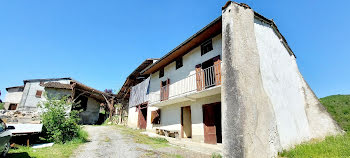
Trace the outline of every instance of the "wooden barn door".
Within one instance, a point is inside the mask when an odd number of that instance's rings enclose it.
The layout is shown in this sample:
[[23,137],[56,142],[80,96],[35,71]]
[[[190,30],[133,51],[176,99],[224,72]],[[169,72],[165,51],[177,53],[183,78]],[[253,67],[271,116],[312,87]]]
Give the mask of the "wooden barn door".
[[138,109],[139,109],[138,112],[138,127],[141,129],[146,129],[147,125],[147,105],[145,106],[139,106]]
[[210,144],[215,144],[220,143],[222,142],[221,129],[221,103],[215,103],[211,104],[203,105],[203,112],[204,132],[204,142]]

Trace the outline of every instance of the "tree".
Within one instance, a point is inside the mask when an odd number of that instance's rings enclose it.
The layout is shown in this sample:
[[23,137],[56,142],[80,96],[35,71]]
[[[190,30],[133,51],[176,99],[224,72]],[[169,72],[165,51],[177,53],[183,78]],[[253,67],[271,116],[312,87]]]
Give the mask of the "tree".
[[44,128],[43,132],[45,133],[45,136],[48,141],[53,141],[57,143],[64,143],[73,139],[79,137],[80,125],[79,127],[78,123],[80,119],[78,115],[79,111],[73,110],[69,110],[73,105],[73,103],[69,101],[67,96],[65,96],[60,99],[52,98],[47,98],[47,101],[41,102],[38,106],[44,109],[41,117]]
[[113,90],[111,89],[105,89],[104,92],[109,94],[113,94]]

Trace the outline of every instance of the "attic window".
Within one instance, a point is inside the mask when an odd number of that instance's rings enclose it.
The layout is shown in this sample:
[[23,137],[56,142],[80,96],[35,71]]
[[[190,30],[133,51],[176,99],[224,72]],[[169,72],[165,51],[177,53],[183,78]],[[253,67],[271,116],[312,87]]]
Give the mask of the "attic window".
[[164,75],[164,67],[160,69],[159,72],[159,78],[163,77]]
[[178,69],[182,67],[183,65],[183,61],[182,56],[176,59],[176,69]]
[[212,50],[213,50],[212,39],[209,40],[205,42],[201,45],[201,55],[203,55]]
[[37,90],[36,93],[36,95],[34,95],[38,98],[41,98],[42,94],[42,91],[41,90]]

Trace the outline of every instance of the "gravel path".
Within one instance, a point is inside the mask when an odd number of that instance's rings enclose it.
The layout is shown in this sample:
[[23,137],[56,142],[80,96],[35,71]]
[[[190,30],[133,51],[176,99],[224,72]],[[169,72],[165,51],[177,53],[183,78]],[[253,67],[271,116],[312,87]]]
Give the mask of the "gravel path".
[[149,157],[175,157],[175,155],[180,155],[183,157],[210,157],[210,155],[205,155],[184,149],[176,147],[167,147],[163,148],[155,149],[147,145],[135,143],[131,137],[123,134],[118,129],[113,126],[85,126],[84,128],[89,134],[89,141],[78,148],[75,152],[72,157],[75,158],[95,158],[99,157],[108,158],[126,158]]

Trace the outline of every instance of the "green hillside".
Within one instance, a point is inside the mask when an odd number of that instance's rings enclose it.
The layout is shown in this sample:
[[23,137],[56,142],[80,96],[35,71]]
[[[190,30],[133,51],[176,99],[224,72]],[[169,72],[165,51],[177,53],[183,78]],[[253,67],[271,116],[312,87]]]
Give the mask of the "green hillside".
[[350,157],[350,95],[334,95],[326,97],[320,99],[320,102],[326,107],[328,111],[332,116],[338,123],[347,133],[343,135],[335,136],[331,136],[322,141],[313,141],[299,145],[289,151],[285,151],[279,154],[280,157],[301,158],[320,158],[343,157]]
[[320,102],[326,107],[328,111],[332,116],[345,131],[350,132],[350,95],[335,95],[326,97],[320,99]]

